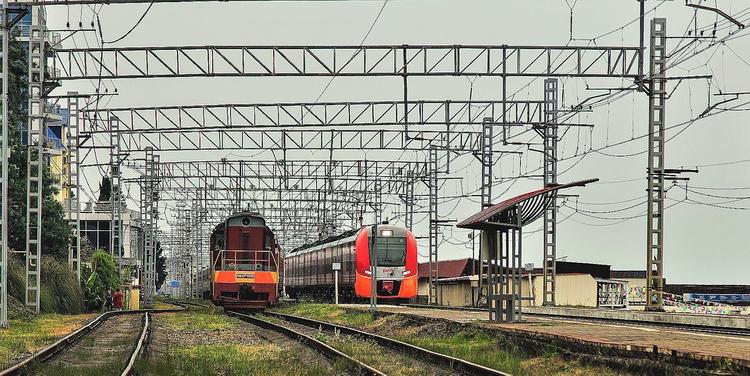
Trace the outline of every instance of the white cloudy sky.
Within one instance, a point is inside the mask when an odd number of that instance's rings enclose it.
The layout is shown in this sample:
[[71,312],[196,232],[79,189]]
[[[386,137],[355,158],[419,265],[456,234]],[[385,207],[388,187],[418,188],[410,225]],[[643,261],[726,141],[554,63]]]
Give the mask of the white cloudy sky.
[[[699,167],[700,173],[690,175],[688,192],[681,181],[667,193],[671,200],[689,198],[666,211],[666,278],[673,283],[750,283],[750,232],[748,228],[750,201],[750,115],[749,95],[732,102],[737,109],[668,130],[667,167]],[[572,128],[562,141],[561,183],[595,176],[602,181],[574,192],[581,197],[568,199],[559,216],[558,254],[570,260],[612,264],[617,269],[644,269],[645,263],[645,203],[646,138],[636,138],[647,132],[646,96],[642,93],[630,93],[579,117],[577,122],[595,124],[594,130]],[[638,22],[622,27],[636,18],[638,11],[636,1],[600,0],[468,1],[392,0],[386,5],[364,44],[497,44],[558,45],[595,43],[583,39],[608,34],[594,41],[599,45],[638,45]],[[384,4],[380,1],[328,1],[324,2],[275,2],[155,4],[135,31],[116,46],[207,45],[359,45]],[[105,82],[106,87],[118,87],[119,95],[111,99],[110,106],[315,101],[329,79],[307,78],[226,78],[218,79],[140,80]],[[745,30],[728,42],[704,51],[672,70],[669,75],[713,75],[713,80],[683,81],[667,103],[667,126],[694,119],[707,107],[710,92],[750,91],[750,41]],[[94,10],[98,10],[105,41],[116,38],[132,27],[148,4],[122,6],[49,8],[49,26],[56,29],[91,24]],[[499,99],[501,88],[499,79],[476,77],[416,78],[410,80],[410,99],[469,99]],[[401,96],[401,78],[336,78],[320,100],[399,100]],[[694,10],[680,1],[648,1],[647,10],[656,7],[647,17],[666,17],[669,36],[681,36],[693,22]],[[453,174],[464,179],[448,181],[440,192],[444,197],[478,190],[480,167],[471,155],[456,157]],[[564,103],[569,106],[600,92],[585,88],[628,86],[629,81],[565,79]],[[527,152],[522,156],[503,157],[494,172],[495,179],[510,178],[539,166],[539,153]],[[441,236],[441,259],[470,255],[465,232],[447,227]],[[440,208],[442,218],[462,220],[480,207],[470,199],[444,201]],[[539,187],[540,180],[519,178],[495,187],[496,201]],[[508,92],[518,91],[516,99],[540,99],[542,94],[542,80],[510,79]],[[750,25],[750,2],[737,0],[717,2],[721,9]],[[524,241],[524,262],[541,263],[541,234],[532,233]],[[87,32],[66,43],[65,47],[97,45],[95,34]],[[91,82],[66,82],[61,91],[92,92]],[[695,22],[700,27],[712,26],[717,16],[701,10]],[[417,213],[417,235],[427,236],[425,215]],[[719,36],[736,29],[719,19]],[[100,179],[96,168],[85,171],[91,183]],[[358,158],[358,153],[337,152],[338,158]],[[163,155],[164,159],[187,159],[195,155]],[[298,152],[292,157],[315,158],[310,152]],[[570,41],[571,5],[574,38],[582,40]],[[669,39],[669,51],[681,40]],[[536,230],[542,223],[535,223],[527,231]],[[252,154],[234,151],[234,156]],[[217,159],[227,153],[212,153]],[[600,152],[583,153],[592,148]],[[526,138],[517,141],[539,141]]]

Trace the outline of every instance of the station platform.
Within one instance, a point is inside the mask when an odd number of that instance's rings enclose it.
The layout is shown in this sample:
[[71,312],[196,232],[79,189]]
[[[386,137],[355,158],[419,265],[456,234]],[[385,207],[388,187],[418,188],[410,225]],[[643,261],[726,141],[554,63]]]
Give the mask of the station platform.
[[[547,341],[571,349],[576,348],[589,353],[606,353],[615,356],[642,358],[699,366],[703,363],[708,364],[721,364],[729,362],[750,371],[750,336],[693,331],[672,327],[662,327],[644,323],[609,323],[602,321],[587,321],[537,315],[524,315],[521,322],[509,324],[489,322],[487,311],[443,309],[439,308],[421,308],[401,306],[379,305],[376,310],[385,313],[391,313],[432,319],[445,320],[465,325],[473,325],[498,330],[511,336],[518,336],[540,343]],[[344,305],[345,308],[366,310],[368,305]],[[651,316],[655,320],[659,320],[661,316]]]
[[649,312],[641,310],[627,310],[592,308],[550,307],[524,307],[522,312],[540,315],[561,316],[602,319],[605,320],[619,320],[631,322],[658,323],[677,325],[690,325],[711,328],[744,329],[750,329],[750,315],[715,315],[684,313],[654,312]]

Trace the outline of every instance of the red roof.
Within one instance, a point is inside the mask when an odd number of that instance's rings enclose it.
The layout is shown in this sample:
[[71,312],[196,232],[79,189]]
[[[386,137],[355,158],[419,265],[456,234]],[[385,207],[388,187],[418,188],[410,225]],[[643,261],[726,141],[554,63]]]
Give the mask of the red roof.
[[455,227],[485,230],[493,226],[497,226],[497,224],[488,224],[487,221],[521,204],[522,208],[520,221],[522,226],[529,224],[540,217],[551,203],[556,196],[556,192],[561,189],[572,187],[581,186],[598,181],[598,179],[589,179],[586,180],[565,184],[552,185],[511,198],[500,203],[489,207],[475,214],[456,225]]
[[[470,273],[471,262],[471,258],[462,258],[464,259],[446,260],[438,261],[438,278],[453,278],[462,276],[469,266],[468,272]],[[418,276],[427,278],[429,275],[429,263],[420,263],[418,266]]]

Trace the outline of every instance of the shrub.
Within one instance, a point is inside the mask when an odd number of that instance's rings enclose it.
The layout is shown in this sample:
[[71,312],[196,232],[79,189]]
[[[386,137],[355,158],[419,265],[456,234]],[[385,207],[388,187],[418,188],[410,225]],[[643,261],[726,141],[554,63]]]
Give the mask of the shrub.
[[117,264],[113,256],[107,252],[100,250],[96,250],[92,255],[90,259],[90,267],[87,267],[82,270],[82,279],[85,285],[86,293],[85,297],[86,303],[88,309],[96,309],[100,308],[104,297],[108,289],[115,289],[120,287],[122,282],[118,271]]
[[[70,269],[68,264],[49,256],[42,256],[41,271],[40,310],[44,312],[66,314],[74,314],[81,313],[83,309],[83,291],[74,272]],[[8,294],[22,303],[25,301],[25,273],[24,264],[19,256],[11,256],[8,260]]]

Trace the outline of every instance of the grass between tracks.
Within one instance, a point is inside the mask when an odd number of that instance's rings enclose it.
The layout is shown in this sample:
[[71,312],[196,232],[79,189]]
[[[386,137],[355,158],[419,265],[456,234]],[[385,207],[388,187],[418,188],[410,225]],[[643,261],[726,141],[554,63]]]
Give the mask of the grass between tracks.
[[[534,357],[527,357],[515,349],[509,349],[492,336],[479,328],[475,330],[457,329],[443,322],[417,323],[403,317],[391,315],[375,319],[368,312],[348,312],[338,306],[322,304],[297,304],[278,307],[275,311],[343,325],[379,334],[434,351],[516,375],[554,375],[605,376],[621,374],[608,368],[588,366],[575,361],[566,361],[556,354],[550,353]],[[347,353],[346,348],[333,343],[328,343]],[[367,363],[367,360],[354,353],[349,354]]]
[[51,344],[55,341],[83,326],[94,318],[97,314],[62,315],[55,314],[42,314],[29,321],[19,320],[10,320],[8,329],[0,329],[0,370],[10,366]]
[[[223,310],[208,303],[207,307],[189,305],[187,311],[167,314],[159,314],[156,319],[174,334],[179,333],[176,337],[183,336],[194,337],[188,339],[170,338],[168,346],[157,353],[152,352],[148,360],[139,360],[136,364],[136,374],[145,375],[194,376],[213,375],[316,376],[331,375],[330,368],[306,362],[294,348],[287,348],[282,345],[262,341],[247,343],[232,343],[242,331],[251,331],[239,320],[223,315]],[[334,368],[343,370],[345,366],[336,364]]]
[[271,343],[249,345],[212,345],[180,346],[171,348],[162,356],[137,365],[136,374],[155,375],[259,375],[278,376],[308,376],[329,375],[329,370],[314,365],[310,366],[302,366],[304,363],[292,349],[286,349]]

